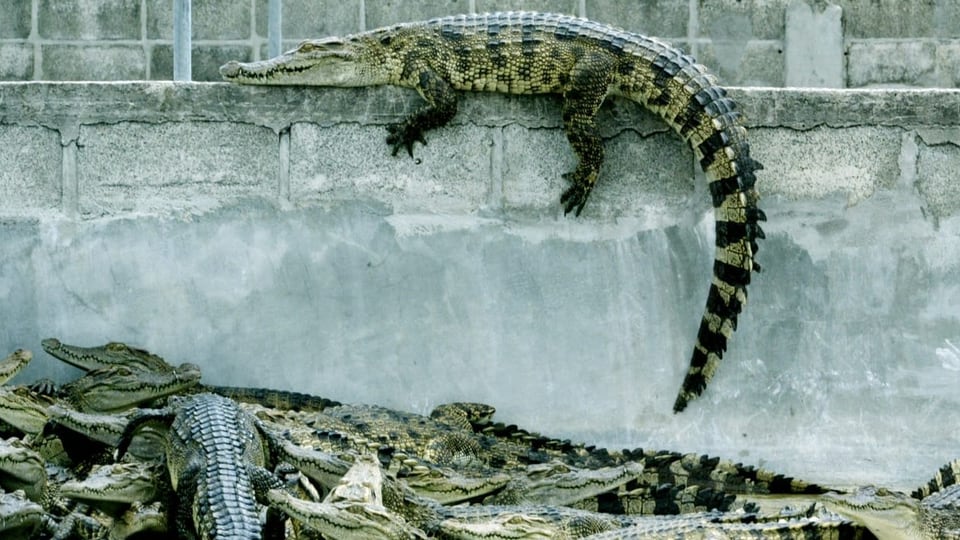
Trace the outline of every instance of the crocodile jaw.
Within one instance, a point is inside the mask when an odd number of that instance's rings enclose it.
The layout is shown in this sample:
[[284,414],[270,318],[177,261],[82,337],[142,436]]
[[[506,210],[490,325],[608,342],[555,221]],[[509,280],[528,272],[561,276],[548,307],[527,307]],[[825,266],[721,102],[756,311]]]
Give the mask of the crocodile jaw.
[[353,87],[387,84],[390,80],[378,67],[362,57],[376,49],[356,39],[331,38],[304,41],[296,48],[277,57],[262,61],[246,63],[231,61],[221,67],[219,71],[225,80],[239,84]]

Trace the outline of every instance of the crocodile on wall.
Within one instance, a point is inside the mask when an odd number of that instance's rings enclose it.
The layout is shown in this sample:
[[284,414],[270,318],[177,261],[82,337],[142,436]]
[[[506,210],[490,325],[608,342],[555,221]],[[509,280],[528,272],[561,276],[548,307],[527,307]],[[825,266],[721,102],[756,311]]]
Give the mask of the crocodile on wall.
[[229,62],[220,68],[225,80],[245,84],[356,87],[388,84],[416,89],[427,104],[390,128],[387,141],[395,155],[402,147],[412,156],[415,142],[424,142],[424,132],[447,124],[457,112],[457,91],[491,91],[515,94],[562,94],[562,118],[566,136],[580,162],[567,176],[572,185],[560,196],[566,212],[581,212],[599,176],[605,151],[594,118],[607,95],[619,95],[641,104],[657,114],[690,144],[707,176],[716,219],[716,247],[712,282],[686,377],[673,407],[678,413],[703,391],[722,357],[746,300],[751,273],[760,269],[754,258],[762,231],[758,223],[766,218],[758,207],[754,173],[763,167],[750,156],[749,143],[736,105],[703,66],[667,43],[583,19],[557,14],[514,12],[436,18],[425,22],[400,24],[344,37],[309,40],[284,55],[264,61],[249,63]]

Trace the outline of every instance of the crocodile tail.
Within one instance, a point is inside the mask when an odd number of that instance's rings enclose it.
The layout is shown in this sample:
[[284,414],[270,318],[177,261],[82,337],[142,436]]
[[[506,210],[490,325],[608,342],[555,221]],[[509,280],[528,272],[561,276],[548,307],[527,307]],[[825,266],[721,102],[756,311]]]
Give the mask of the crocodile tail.
[[757,205],[758,195],[755,189],[755,172],[763,167],[751,157],[742,115],[734,102],[711,74],[691,57],[668,45],[652,40],[643,44],[651,58],[652,80],[640,86],[640,101],[663,118],[692,148],[707,178],[716,220],[716,247],[712,281],[689,367],[674,406],[674,412],[681,412],[689,401],[700,395],[717,368],[730,337],[736,328],[738,316],[746,302],[751,273],[761,269],[754,259],[757,249],[757,240],[765,236],[758,223],[766,218]]

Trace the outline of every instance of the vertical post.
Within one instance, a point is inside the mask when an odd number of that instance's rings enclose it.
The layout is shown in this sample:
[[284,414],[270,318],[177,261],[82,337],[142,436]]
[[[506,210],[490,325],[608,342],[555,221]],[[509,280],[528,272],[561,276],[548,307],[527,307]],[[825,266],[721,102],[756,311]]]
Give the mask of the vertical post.
[[175,81],[192,81],[191,46],[191,0],[172,0],[174,20],[173,39],[174,72],[173,77]]
[[269,0],[268,9],[268,54],[270,58],[278,56],[282,53],[282,0]]

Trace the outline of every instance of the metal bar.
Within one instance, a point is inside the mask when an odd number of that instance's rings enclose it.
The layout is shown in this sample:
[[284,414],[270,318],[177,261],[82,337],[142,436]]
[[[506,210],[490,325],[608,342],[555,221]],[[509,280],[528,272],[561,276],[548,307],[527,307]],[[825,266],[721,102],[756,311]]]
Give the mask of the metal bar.
[[270,57],[279,56],[282,52],[282,0],[269,0],[268,9],[268,53]]
[[173,76],[174,81],[192,81],[192,66],[191,55],[192,51],[191,34],[191,0],[173,0],[174,27],[173,32],[173,55],[174,59]]

